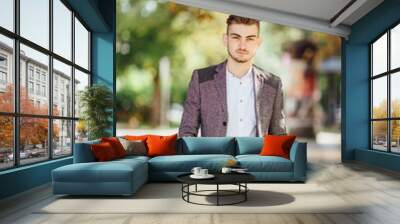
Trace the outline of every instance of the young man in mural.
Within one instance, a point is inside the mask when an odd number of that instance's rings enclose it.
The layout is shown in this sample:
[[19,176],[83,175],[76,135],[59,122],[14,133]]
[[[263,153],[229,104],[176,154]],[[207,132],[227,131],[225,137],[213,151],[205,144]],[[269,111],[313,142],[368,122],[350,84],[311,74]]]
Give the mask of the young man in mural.
[[262,41],[259,35],[260,24],[258,20],[231,15],[227,19],[227,32],[223,36],[223,41],[228,53],[227,59],[219,64],[200,69],[194,70],[189,86],[187,97],[184,106],[184,110],[179,130],[179,137],[192,136],[197,136],[199,127],[201,131],[201,136],[263,136],[267,134],[279,135],[286,134],[285,118],[283,110],[283,99],[282,84],[280,78],[253,65],[254,56]]

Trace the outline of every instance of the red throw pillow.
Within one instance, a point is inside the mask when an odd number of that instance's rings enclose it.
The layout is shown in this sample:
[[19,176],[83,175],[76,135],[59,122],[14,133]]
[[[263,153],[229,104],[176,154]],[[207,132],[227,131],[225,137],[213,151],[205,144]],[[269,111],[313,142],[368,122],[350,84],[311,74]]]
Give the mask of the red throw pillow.
[[114,137],[103,137],[101,140],[101,142],[109,142],[112,147],[114,151],[117,158],[125,157],[126,155],[126,151],[121,143],[118,138]]
[[297,136],[291,135],[283,135],[279,136],[269,135],[265,135],[264,138],[264,142],[263,147],[260,153],[260,155],[265,156],[278,156],[290,159],[290,149],[296,137]]
[[176,146],[177,134],[173,134],[175,135],[167,136],[149,135],[146,140],[148,148],[148,156],[155,157],[153,156],[170,155],[175,155],[176,153]]
[[112,160],[117,158],[117,155],[116,157],[115,152],[110,143],[106,142],[104,142],[97,144],[93,144],[91,145],[91,149],[97,161],[107,161]]

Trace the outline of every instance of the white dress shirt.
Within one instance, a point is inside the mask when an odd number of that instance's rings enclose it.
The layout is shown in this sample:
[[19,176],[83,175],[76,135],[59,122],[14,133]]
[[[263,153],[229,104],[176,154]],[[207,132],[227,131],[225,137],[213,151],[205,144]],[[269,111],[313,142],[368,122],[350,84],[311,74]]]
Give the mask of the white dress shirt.
[[226,136],[236,137],[237,136],[256,136],[256,125],[255,104],[254,85],[253,78],[252,65],[244,77],[238,78],[228,71],[226,67],[227,101],[228,119]]

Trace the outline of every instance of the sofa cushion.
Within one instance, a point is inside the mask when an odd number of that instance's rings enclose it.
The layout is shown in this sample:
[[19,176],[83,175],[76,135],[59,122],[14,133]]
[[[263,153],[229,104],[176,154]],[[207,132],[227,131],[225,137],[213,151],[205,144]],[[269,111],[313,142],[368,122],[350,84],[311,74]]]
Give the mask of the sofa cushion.
[[292,172],[293,170],[293,165],[292,161],[289,160],[282,157],[274,156],[270,156],[250,155],[239,155],[235,157],[238,161],[241,168],[247,168],[249,172]]
[[128,155],[130,156],[126,156],[126,157],[115,160],[112,161],[114,162],[118,162],[119,160],[119,162],[123,161],[125,162],[129,162],[137,160],[145,162],[149,162],[147,161],[151,158],[146,156],[132,155]]
[[64,182],[128,182],[132,181],[132,177],[135,172],[147,172],[147,163],[138,159],[131,159],[130,161],[126,160],[117,160],[105,162],[101,162],[81,163],[72,164],[60,167],[52,171],[53,181]]
[[208,154],[219,154],[234,155],[235,151],[235,145],[234,138],[232,137],[184,137],[178,140],[177,147],[177,154],[191,155]]
[[251,154],[258,154],[260,153],[263,146],[264,142],[262,137],[236,137],[236,155]]
[[227,161],[231,159],[236,159],[230,155],[223,155],[207,154],[205,155],[184,155],[164,156],[154,157],[149,160],[149,170],[153,172],[156,171],[160,171],[167,172],[171,171],[178,172],[190,172],[193,167],[202,167],[208,169],[213,172],[219,171],[227,162]]

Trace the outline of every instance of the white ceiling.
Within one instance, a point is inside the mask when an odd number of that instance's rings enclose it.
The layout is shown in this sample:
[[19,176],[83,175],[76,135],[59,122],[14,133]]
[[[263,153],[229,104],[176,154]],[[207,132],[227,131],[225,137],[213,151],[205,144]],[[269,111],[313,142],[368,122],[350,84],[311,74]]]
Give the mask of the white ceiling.
[[244,3],[249,5],[281,11],[305,16],[309,16],[314,18],[323,19],[328,21],[348,3],[351,1],[349,0],[298,0],[300,1],[292,0],[253,0],[249,1],[239,0],[228,0],[228,2]]
[[[357,21],[363,16],[384,1],[382,0],[170,0],[172,1],[190,6],[216,11],[229,14],[234,14],[254,18],[265,21],[299,28],[314,31],[323,32],[344,37],[348,36],[351,30],[351,25]],[[347,9],[338,14],[343,8]]]

